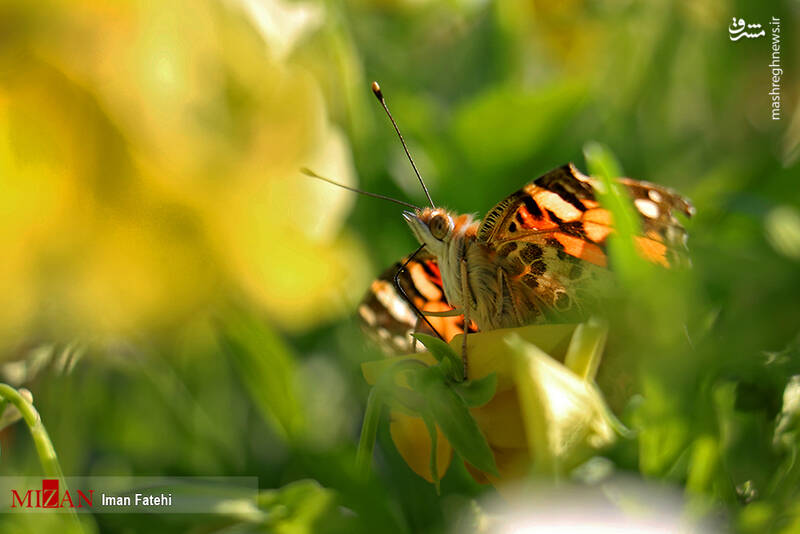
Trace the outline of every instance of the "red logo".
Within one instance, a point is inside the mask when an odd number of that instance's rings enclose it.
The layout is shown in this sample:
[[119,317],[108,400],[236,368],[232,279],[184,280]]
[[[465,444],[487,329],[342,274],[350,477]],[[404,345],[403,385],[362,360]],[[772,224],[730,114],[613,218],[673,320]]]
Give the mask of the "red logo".
[[71,494],[69,490],[65,490],[62,495],[59,490],[59,479],[42,479],[42,489],[28,490],[21,496],[17,490],[11,489],[11,508],[62,508],[66,507],[75,508],[81,508],[85,506],[92,507],[93,490],[88,490],[88,497],[82,490],[77,490]]

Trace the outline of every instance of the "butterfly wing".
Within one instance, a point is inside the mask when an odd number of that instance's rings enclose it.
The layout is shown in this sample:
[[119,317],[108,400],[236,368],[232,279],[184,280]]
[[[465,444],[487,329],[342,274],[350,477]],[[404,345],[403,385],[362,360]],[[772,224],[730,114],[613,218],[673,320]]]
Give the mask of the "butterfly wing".
[[[591,305],[600,292],[586,290],[590,283],[593,289],[609,281],[606,242],[609,235],[614,231],[611,213],[596,201],[597,181],[579,172],[574,165],[570,164],[553,170],[525,186],[496,205],[485,217],[478,229],[477,240],[495,253],[497,265],[503,269],[511,308],[517,316],[516,324],[557,320],[579,316]],[[675,216],[676,211],[690,216],[694,210],[688,201],[668,188],[624,178],[618,181],[627,188],[641,217],[643,233],[635,238],[639,252],[648,260],[667,266],[680,262],[687,234]]]
[[[489,301],[500,303],[496,314],[484,314],[487,319],[482,328],[497,328],[581,318],[603,296],[602,286],[611,282],[607,266],[606,239],[614,230],[610,212],[596,201],[597,180],[581,174],[571,163],[547,173],[500,202],[489,212],[480,225],[476,237],[477,243],[488,251],[486,257],[501,274],[497,284],[501,295],[478,293],[478,306],[488,307]],[[685,246],[686,233],[674,214],[679,212],[691,217],[693,209],[689,202],[673,191],[654,184],[623,178],[618,181],[627,188],[641,217],[643,233],[635,238],[641,255],[652,261],[667,266],[677,263]],[[371,286],[359,309],[362,326],[389,354],[406,354],[423,349],[410,335],[415,331],[433,334],[429,326],[419,318],[394,285],[394,278],[405,259],[385,271]],[[424,250],[398,275],[399,284],[418,309],[438,312],[452,309],[444,294],[440,271],[435,256]],[[436,329],[447,341],[464,330],[463,316],[428,318]],[[470,324],[470,331],[477,331],[476,325]]]
[[[373,281],[358,309],[361,325],[365,332],[377,342],[386,353],[391,355],[411,353],[425,349],[421,344],[414,342],[413,333],[418,332],[436,335],[425,321],[419,319],[417,314],[400,293],[394,283],[395,274],[407,260],[407,256],[382,273],[379,278]],[[426,312],[440,312],[452,310],[444,294],[441,275],[435,256],[423,249],[399,274],[398,281],[405,293],[419,310]],[[464,331],[463,315],[453,317],[427,317],[431,324],[446,341],[450,341],[454,336]],[[471,325],[470,331],[477,331],[476,327]]]
[[[510,241],[546,241],[558,248],[562,248],[564,253],[601,267],[607,267],[605,248],[606,239],[613,231],[611,213],[596,201],[595,192],[599,185],[596,180],[582,174],[571,163],[552,171],[528,184],[499,203],[487,214],[479,228],[477,237],[479,241],[496,247]],[[640,252],[649,260],[668,266],[678,257],[676,253],[685,247],[686,232],[675,216],[676,211],[690,217],[694,209],[687,200],[668,188],[622,177],[619,181],[629,192],[642,219],[643,234],[636,237]]]

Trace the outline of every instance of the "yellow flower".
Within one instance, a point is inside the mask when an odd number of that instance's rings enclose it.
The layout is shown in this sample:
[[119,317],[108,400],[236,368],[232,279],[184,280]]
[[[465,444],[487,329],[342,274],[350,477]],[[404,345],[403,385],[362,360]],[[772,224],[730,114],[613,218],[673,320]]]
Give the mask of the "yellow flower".
[[[516,480],[533,472],[548,476],[566,472],[615,440],[615,422],[593,381],[605,341],[605,328],[592,322],[579,325],[540,325],[470,334],[468,342],[468,379],[475,381],[496,374],[496,390],[491,400],[484,405],[470,408],[470,412],[493,454],[499,476],[481,470],[464,462],[476,481],[498,485]],[[398,451],[417,474],[432,482],[446,473],[454,447],[438,429],[437,450],[438,477],[434,477],[430,468],[431,441],[425,423],[419,417],[393,410],[391,414],[391,434]],[[420,354],[364,363],[362,368],[367,382],[375,384],[381,374],[398,361],[416,360],[432,366],[437,362],[428,351]],[[461,341],[459,335],[449,344],[458,351]],[[400,387],[408,387],[399,374]]]
[[352,186],[356,180],[348,140],[330,120],[318,81],[291,54],[303,33],[315,30],[320,15],[312,9],[275,0],[258,2],[170,1],[69,2],[56,0],[45,5],[19,1],[17,7],[3,11],[7,23],[17,29],[0,50],[0,64],[15,75],[0,82],[0,244],[4,259],[0,266],[0,353],[24,339],[35,326],[53,337],[141,335],[185,324],[232,294],[255,305],[284,327],[302,329],[350,310],[356,296],[351,288],[367,286],[364,256],[360,242],[341,228],[354,199],[350,193],[311,180],[298,172],[304,165]]

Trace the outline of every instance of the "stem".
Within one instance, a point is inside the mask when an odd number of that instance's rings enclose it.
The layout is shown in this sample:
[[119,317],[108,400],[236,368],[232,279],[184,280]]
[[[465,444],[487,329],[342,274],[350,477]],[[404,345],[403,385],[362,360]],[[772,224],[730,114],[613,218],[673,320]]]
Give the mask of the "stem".
[[42,423],[40,416],[32,404],[22,397],[17,390],[6,384],[0,384],[0,396],[6,401],[11,403],[18,409],[29,428],[45,475],[53,477],[63,478],[63,474],[59,465],[55,451],[53,447],[46,429]]
[[5,398],[0,397],[0,430],[4,429],[7,426],[16,422],[17,418],[10,419],[7,422],[3,421],[3,416],[7,407],[9,403]]
[[415,405],[424,404],[413,396],[414,391],[408,391],[408,395],[398,395],[393,391],[395,378],[399,373],[408,370],[416,370],[429,367],[422,362],[412,359],[399,361],[383,371],[370,392],[368,399],[356,456],[356,465],[358,474],[367,479],[371,469],[371,464],[381,412],[385,402],[390,398],[413,412]]
[[[39,414],[31,403],[27,400],[14,388],[6,384],[0,383],[0,401],[5,408],[6,402],[14,405],[19,411],[28,427],[34,442],[41,465],[46,476],[59,479],[65,491],[68,490],[56,453],[46,429],[42,422]],[[74,532],[84,532],[74,508],[66,508],[69,519],[73,524]]]
[[381,412],[383,405],[383,389],[379,383],[371,391],[369,395],[360,438],[356,456],[356,464],[359,474],[365,478],[369,475],[373,453]]

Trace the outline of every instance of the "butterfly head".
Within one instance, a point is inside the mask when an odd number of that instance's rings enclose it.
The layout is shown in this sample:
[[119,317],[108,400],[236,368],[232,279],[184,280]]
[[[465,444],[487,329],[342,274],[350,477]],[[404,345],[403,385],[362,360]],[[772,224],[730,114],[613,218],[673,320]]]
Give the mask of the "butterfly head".
[[404,211],[404,216],[412,231],[421,244],[425,244],[434,254],[438,254],[449,242],[453,236],[455,225],[452,215],[445,210],[440,208],[425,208],[414,212],[408,211]]

